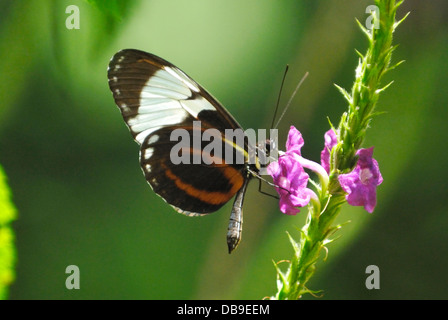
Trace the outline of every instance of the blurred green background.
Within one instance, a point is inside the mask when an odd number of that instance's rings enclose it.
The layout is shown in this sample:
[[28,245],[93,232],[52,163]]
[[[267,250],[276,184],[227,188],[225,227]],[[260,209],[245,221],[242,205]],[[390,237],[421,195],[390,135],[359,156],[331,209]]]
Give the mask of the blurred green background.
[[[15,282],[10,288],[9,299],[258,299],[275,294],[275,271],[272,260],[290,259],[292,252],[285,230],[297,238],[304,221],[306,210],[294,217],[281,214],[276,201],[257,192],[258,184],[252,183],[246,196],[243,241],[231,256],[227,252],[225,237],[230,205],[207,217],[189,218],[176,213],[151,191],[142,175],[138,162],[138,146],[132,139],[108,89],[106,71],[109,60],[116,51],[125,48],[136,48],[156,54],[177,65],[216,96],[245,128],[266,128],[270,125],[285,64],[290,65],[282,100],[284,106],[294,87],[307,70],[310,74],[280,127],[280,143],[283,147],[289,125],[296,125],[306,139],[303,155],[318,162],[329,117],[336,124],[346,105],[333,83],[350,90],[358,60],[354,49],[365,52],[367,42],[354,20],[366,21],[365,9],[373,1],[225,0],[171,0],[111,1],[95,6],[80,0],[0,0],[0,162],[7,176],[19,217],[14,223],[18,256]],[[337,235],[342,237],[329,245],[328,260],[319,262],[316,275],[309,283],[309,289],[324,290],[322,299],[448,299],[448,206],[446,201],[448,168],[442,160],[447,157],[448,81],[448,2],[441,0],[425,1],[407,0],[398,13],[399,19],[411,10],[410,16],[396,31],[394,61],[407,60],[404,64],[386,76],[384,84],[394,79],[394,84],[381,96],[377,111],[385,112],[374,119],[365,146],[375,146],[375,157],[380,165],[385,182],[378,188],[378,207],[371,216],[361,208],[344,207],[338,222],[351,221]],[[81,290],[66,290],[67,265],[78,265],[81,275]],[[381,273],[380,290],[367,290],[365,268],[377,264]],[[80,10],[80,29],[68,30],[65,25],[68,5],[77,5]]]

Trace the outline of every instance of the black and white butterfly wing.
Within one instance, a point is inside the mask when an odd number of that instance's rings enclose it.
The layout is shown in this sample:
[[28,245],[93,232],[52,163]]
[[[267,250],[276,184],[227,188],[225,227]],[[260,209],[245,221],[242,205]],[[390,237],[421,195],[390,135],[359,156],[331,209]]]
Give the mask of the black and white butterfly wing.
[[[177,67],[160,57],[139,50],[127,49],[119,52],[111,59],[108,71],[108,81],[116,103],[134,139],[140,146],[140,163],[146,179],[156,193],[179,212],[189,215],[207,214],[216,211],[232,198],[241,189],[247,177],[245,164],[214,165],[194,164],[181,164],[173,165],[170,160],[170,152],[177,141],[170,141],[170,133],[177,128],[186,129],[193,137],[193,121],[201,121],[202,129],[213,128],[224,134],[225,129],[236,129],[241,127],[215,98]],[[245,152],[236,149],[232,152]],[[192,153],[199,151],[191,149]]]

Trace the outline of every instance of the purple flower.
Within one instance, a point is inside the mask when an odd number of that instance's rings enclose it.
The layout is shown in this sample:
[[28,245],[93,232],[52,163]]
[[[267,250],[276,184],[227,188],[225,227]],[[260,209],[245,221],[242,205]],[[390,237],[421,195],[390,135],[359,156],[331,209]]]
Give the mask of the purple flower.
[[286,144],[286,153],[279,157],[278,161],[271,163],[267,169],[268,173],[273,177],[273,181],[276,186],[276,190],[280,196],[279,207],[280,205],[280,211],[286,214],[293,215],[301,211],[296,207],[303,207],[308,204],[312,195],[312,191],[306,188],[309,177],[299,161],[301,153],[301,148],[304,144],[304,141],[300,132],[293,126],[291,126]]
[[363,206],[366,211],[372,213],[376,205],[376,189],[383,181],[377,161],[372,158],[373,152],[373,147],[368,149],[359,149],[356,154],[359,157],[355,169],[351,172],[347,174],[341,174],[338,178],[340,184],[343,190],[349,194],[345,198],[349,204],[355,206]]
[[321,164],[328,174],[330,173],[330,154],[333,147],[336,146],[337,142],[337,137],[333,129],[331,129],[326,132],[324,137],[325,139],[325,144],[324,148],[321,153]]
[[301,156],[301,149],[304,145],[304,141],[302,136],[300,132],[293,126],[291,126],[288,134],[288,138],[286,144],[286,153],[296,153]]
[[278,158],[278,161],[270,164],[267,169],[268,173],[273,177],[273,181],[276,186],[276,190],[280,196],[279,206],[282,213],[293,215],[301,211],[296,207],[304,207],[310,202],[310,194],[306,188],[309,176],[304,170],[300,163],[291,155],[286,154]]

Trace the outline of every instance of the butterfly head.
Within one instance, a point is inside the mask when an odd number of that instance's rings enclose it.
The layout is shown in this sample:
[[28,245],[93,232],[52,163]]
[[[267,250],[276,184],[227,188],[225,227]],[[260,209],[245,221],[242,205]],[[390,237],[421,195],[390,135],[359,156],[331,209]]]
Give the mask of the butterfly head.
[[276,149],[276,139],[270,138],[272,139],[267,139],[258,143],[257,146],[256,150],[260,165],[262,168],[267,167],[267,166],[270,162],[271,161],[276,159],[272,156],[273,151]]

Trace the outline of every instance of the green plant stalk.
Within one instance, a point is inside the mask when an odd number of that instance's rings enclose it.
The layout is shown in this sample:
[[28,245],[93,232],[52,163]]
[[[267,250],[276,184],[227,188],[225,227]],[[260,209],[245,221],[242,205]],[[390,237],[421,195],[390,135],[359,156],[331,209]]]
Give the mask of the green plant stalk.
[[355,154],[362,144],[371,120],[374,115],[374,109],[379,97],[379,94],[388,87],[391,83],[382,88],[380,86],[383,75],[388,71],[394,68],[400,63],[390,67],[391,56],[395,48],[392,44],[394,30],[404,19],[398,22],[395,21],[396,10],[402,2],[397,3],[393,0],[376,0],[375,3],[379,9],[380,17],[374,17],[374,19],[379,19],[379,29],[368,30],[358,21],[359,26],[367,37],[369,43],[369,47],[365,55],[360,54],[360,61],[356,71],[356,77],[350,95],[343,89],[339,87],[338,88],[349,103],[349,108],[347,112],[342,115],[338,130],[339,141],[342,142],[336,150],[334,157],[334,167],[343,172],[351,170],[356,161]]
[[7,185],[5,176],[1,167],[0,168],[0,300],[6,299],[8,295],[8,286],[14,281],[15,275],[14,269],[16,258],[16,252],[14,244],[14,233],[10,224],[16,217],[16,210],[10,199],[10,191]]
[[343,114],[339,126],[335,129],[338,139],[338,144],[332,149],[330,159],[330,182],[327,188],[322,188],[327,185],[322,183],[317,187],[319,202],[309,205],[307,221],[301,232],[300,242],[296,242],[290,235],[290,241],[294,249],[294,254],[285,273],[275,264],[278,276],[277,283],[278,290],[273,299],[297,299],[306,293],[314,293],[305,286],[316,270],[316,263],[321,255],[322,249],[327,250],[326,246],[331,240],[331,236],[342,226],[333,224],[346,200],[338,181],[338,174],[350,172],[356,163],[356,152],[362,145],[377,102],[381,92],[389,86],[381,87],[381,80],[385,73],[399,65],[390,66],[392,53],[395,47],[392,46],[393,33],[396,28],[405,18],[396,23],[395,18],[397,9],[403,1],[397,2],[393,0],[376,0],[375,4],[379,10],[379,17],[374,14],[373,25],[379,22],[379,29],[368,30],[358,21],[359,26],[366,35],[369,41],[369,46],[365,55],[360,54],[360,60],[356,72],[355,82],[350,93],[337,86],[340,91],[348,102],[348,111]]

